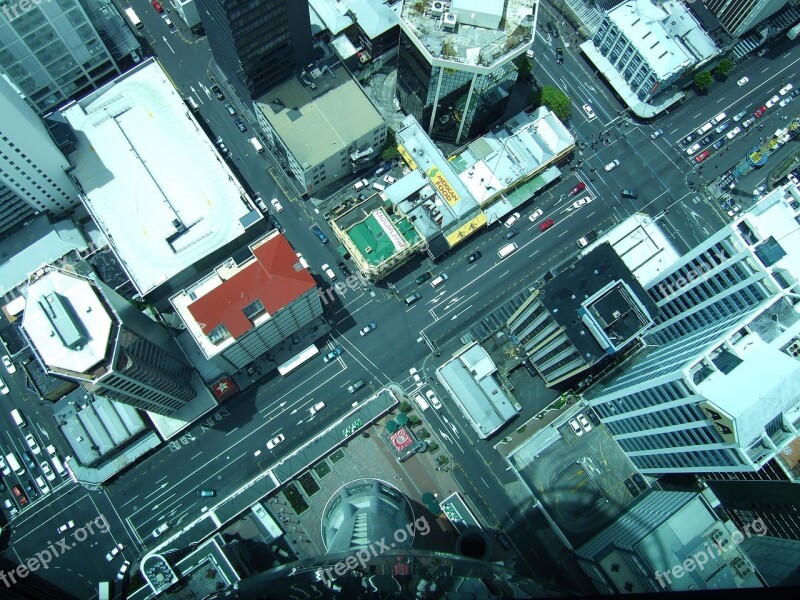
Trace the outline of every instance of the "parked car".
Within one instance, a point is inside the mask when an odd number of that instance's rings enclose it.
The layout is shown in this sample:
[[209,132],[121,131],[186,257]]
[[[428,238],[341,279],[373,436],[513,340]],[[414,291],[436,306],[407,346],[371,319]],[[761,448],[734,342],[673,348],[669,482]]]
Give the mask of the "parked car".
[[348,277],[353,274],[345,262],[339,262],[338,261],[337,266],[341,272],[346,276],[344,277]]
[[7,395],[10,391],[4,380],[0,377],[0,394],[5,395]]
[[43,495],[49,494],[50,489],[46,483],[44,478],[38,475],[35,479],[36,484],[41,491]]
[[681,140],[681,145],[686,146],[691,143],[693,142],[696,137],[696,134],[692,133],[691,133]]
[[16,368],[8,355],[2,355],[2,362],[6,369],[9,374],[13,374],[16,372]]
[[169,17],[165,15],[162,15],[164,21],[171,33],[176,31],[175,26]]
[[426,271],[421,274],[415,278],[415,281],[416,285],[421,285],[433,278],[433,275],[430,271]]
[[234,122],[238,129],[243,133],[247,131],[247,127],[246,126],[241,118],[238,117],[234,119]]
[[772,108],[775,104],[779,102],[780,97],[777,95],[775,95],[769,99],[765,104],[765,105],[767,109]]
[[733,129],[726,135],[727,139],[732,139],[741,132],[741,128],[737,126]]
[[327,276],[331,281],[335,281],[337,278],[336,273],[332,270],[328,264],[323,264],[321,268],[321,269]]
[[26,442],[30,449],[37,455],[41,453],[41,449],[32,434],[26,434],[25,437]]
[[755,123],[755,117],[751,117],[747,119],[743,121],[742,121],[741,125],[744,129],[749,127]]
[[338,346],[326,354],[323,358],[324,362],[327,363],[341,355],[343,351],[342,347]]
[[594,426],[599,426],[601,422],[594,411],[594,410],[589,409],[585,411],[585,413],[591,422]]
[[583,435],[583,429],[575,419],[571,419],[570,421],[569,419],[569,424],[572,429],[572,430],[577,437],[579,437]]
[[323,244],[328,244],[329,240],[322,230],[317,226],[314,226],[312,230],[313,232]]
[[747,114],[747,110],[742,110],[733,117],[734,122],[738,122]]
[[281,204],[277,198],[272,198],[271,203],[275,211],[279,213],[283,211],[283,208]]
[[131,563],[127,560],[125,560],[121,566],[118,572],[117,576],[117,580],[123,580],[128,569]]
[[582,414],[578,414],[576,418],[579,423],[584,430],[587,434],[590,430],[591,432],[592,427],[589,423],[584,414],[580,413]]
[[696,162],[700,163],[704,161],[710,154],[709,150],[704,150],[696,156],[695,157]]
[[711,143],[713,139],[713,135],[709,135],[705,137],[700,141],[701,146],[705,146]]
[[648,486],[643,476],[639,473],[633,473],[630,478],[642,491],[647,490]]
[[624,479],[624,483],[629,492],[635,497],[639,495],[640,494],[639,490],[633,482],[628,478]]
[[701,144],[702,143],[698,142],[686,149],[686,153],[691,156],[701,148]]
[[266,445],[268,449],[272,450],[274,448],[285,440],[285,436],[284,434],[280,434],[269,441],[268,441]]
[[712,146],[713,149],[716,150],[723,146],[726,141],[726,138],[721,138],[715,142]]
[[714,129],[717,134],[722,133],[729,127],[730,123],[728,122],[724,122]]
[[584,182],[580,182],[570,190],[570,195],[575,195],[582,191],[586,188],[586,184]]
[[617,167],[620,163],[618,159],[613,159],[610,163],[606,164],[604,168],[607,172],[612,170]]
[[55,481],[56,477],[47,461],[42,461],[39,466],[48,481]]
[[437,410],[441,409],[442,405],[432,390],[426,390],[426,397],[429,403]]
[[373,321],[361,329],[359,333],[362,337],[367,335],[376,329],[377,325],[374,321]]
[[791,91],[794,87],[792,83],[788,83],[783,87],[782,87],[779,91],[780,96],[784,96]]
[[520,213],[516,212],[515,212],[504,222],[504,226],[507,228],[511,228],[516,222],[520,217]]
[[754,117],[758,118],[762,116],[768,108],[766,106],[762,106],[754,112]]
[[111,549],[106,555],[106,560],[110,562],[124,549],[123,543],[119,543]]
[[785,97],[787,98],[783,98],[779,103],[780,108],[781,107],[784,107],[789,104],[792,100],[792,98],[790,97]]

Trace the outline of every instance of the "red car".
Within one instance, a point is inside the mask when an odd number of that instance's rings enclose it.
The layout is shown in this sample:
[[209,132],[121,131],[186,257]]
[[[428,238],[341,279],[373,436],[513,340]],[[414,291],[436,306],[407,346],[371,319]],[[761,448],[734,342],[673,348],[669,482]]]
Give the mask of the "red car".
[[164,11],[163,7],[160,4],[157,0],[151,0],[152,5],[159,14],[163,13]]
[[554,225],[554,221],[551,219],[549,219],[539,224],[539,228],[541,232],[543,232],[550,228]]
[[704,161],[710,154],[709,150],[704,150],[704,151],[698,154],[695,158],[695,160],[699,163]]
[[755,110],[754,116],[757,118],[761,117],[766,111],[766,106],[763,106],[756,111]]
[[579,182],[570,192],[571,195],[574,195],[582,191],[586,188],[586,184],[583,182]]
[[12,491],[17,500],[21,506],[28,504],[28,498],[20,488],[18,485],[12,486]]

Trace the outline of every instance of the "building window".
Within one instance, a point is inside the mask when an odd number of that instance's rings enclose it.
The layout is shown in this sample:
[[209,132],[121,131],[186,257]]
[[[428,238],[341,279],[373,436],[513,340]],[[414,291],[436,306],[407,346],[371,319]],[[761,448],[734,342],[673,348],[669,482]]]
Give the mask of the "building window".
[[208,335],[209,341],[214,344],[219,344],[226,339],[230,337],[230,333],[229,332],[224,324],[220,324],[211,331]]
[[263,304],[260,300],[257,300],[252,303],[245,307],[244,307],[243,311],[246,317],[252,322],[253,322],[260,316],[266,313],[265,308]]

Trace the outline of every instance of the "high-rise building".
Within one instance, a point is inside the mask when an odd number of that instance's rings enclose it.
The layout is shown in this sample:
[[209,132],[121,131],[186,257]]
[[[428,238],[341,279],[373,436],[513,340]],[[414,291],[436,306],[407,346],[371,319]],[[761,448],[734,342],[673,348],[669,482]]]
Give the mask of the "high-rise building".
[[645,474],[676,473],[755,472],[769,464],[777,464],[791,480],[797,477],[781,458],[782,451],[796,441],[800,427],[800,233],[800,191],[792,184],[779,188],[681,258],[645,287],[661,311],[652,330],[648,331],[638,352],[584,394],[632,462]]
[[[4,115],[0,123],[0,234],[24,222],[39,213],[46,212],[55,216],[63,216],[80,202],[78,191],[67,174],[70,163],[54,142],[41,118],[25,103],[18,89],[5,77],[0,76],[0,114]],[[0,23],[0,32],[4,26]]]
[[788,0],[704,0],[703,4],[705,8],[715,15],[729,35],[738,37],[745,33],[760,22],[775,13],[786,5]]
[[304,1],[288,0],[197,0],[200,15],[214,58],[242,100],[249,104],[250,100],[261,96],[271,88],[287,79],[309,63],[312,57],[312,39],[308,3]]
[[191,382],[193,371],[165,329],[138,311],[132,304],[102,282],[52,268],[45,268],[31,275],[22,327],[37,359],[47,373],[82,384],[86,390],[152,412],[169,415],[186,405],[196,394]]
[[404,1],[400,13],[400,44],[398,62],[397,91],[402,108],[414,116],[433,139],[454,143],[459,143],[482,133],[502,115],[518,75],[514,60],[529,49],[534,38],[538,4],[530,0],[454,0],[447,2],[437,0],[432,2]]

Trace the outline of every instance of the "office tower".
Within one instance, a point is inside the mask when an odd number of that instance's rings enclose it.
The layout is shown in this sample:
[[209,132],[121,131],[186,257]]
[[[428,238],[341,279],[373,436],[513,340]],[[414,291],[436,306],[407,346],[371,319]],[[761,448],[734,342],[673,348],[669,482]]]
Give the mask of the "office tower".
[[400,42],[398,62],[397,91],[402,108],[414,116],[433,139],[454,143],[461,143],[482,133],[495,121],[501,117],[518,74],[514,60],[530,49],[534,36],[538,3],[497,0],[486,0],[479,3],[469,0],[414,2],[405,0],[400,13]]
[[310,62],[312,55],[312,42],[308,3],[304,1],[286,0],[197,0],[203,25],[215,60],[241,99],[249,105],[249,101],[262,95],[271,88],[293,75]]
[[161,326],[145,316],[130,303],[102,282],[52,268],[45,268],[31,275],[22,327],[39,362],[47,373],[82,384],[86,390],[141,409],[165,415],[172,414],[188,403],[196,395],[191,383],[192,369],[182,356],[176,343]]
[[719,20],[725,30],[733,37],[739,37],[760,22],[775,13],[787,4],[787,0],[704,0],[703,5],[708,10]]
[[800,294],[800,202],[800,193],[793,184],[779,188],[687,254],[645,287],[661,311],[655,325],[644,337],[639,351],[584,394],[620,445],[643,474],[676,473],[754,472],[773,462],[785,470],[788,480],[797,477],[780,459],[782,450],[794,442],[800,429]]
[[[120,71],[109,46],[121,57],[134,40],[129,31],[124,32],[117,27],[122,21],[120,15],[111,13],[112,8],[107,5],[90,4],[91,12],[87,11],[79,0],[59,0],[55,1],[23,3],[5,2],[0,10],[5,18],[0,18],[0,68],[22,92],[26,100],[37,113],[43,114],[69,99],[86,93]],[[90,14],[98,15],[102,31],[92,19]]]
[[66,172],[70,167],[70,163],[56,145],[40,117],[27,105],[14,85],[4,77],[0,76],[0,114],[4,115],[0,123],[0,234],[14,228],[40,212],[45,212],[61,217],[79,203],[78,191]]

